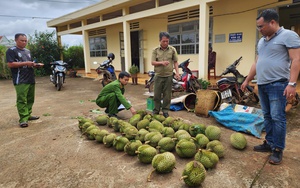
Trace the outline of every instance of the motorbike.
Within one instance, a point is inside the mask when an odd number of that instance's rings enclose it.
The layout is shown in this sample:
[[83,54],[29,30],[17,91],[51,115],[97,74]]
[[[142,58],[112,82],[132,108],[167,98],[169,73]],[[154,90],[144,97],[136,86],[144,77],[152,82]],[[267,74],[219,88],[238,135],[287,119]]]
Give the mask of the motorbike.
[[68,63],[61,61],[63,60],[59,60],[50,63],[52,72],[52,75],[50,75],[50,82],[52,82],[55,86],[58,92],[59,91],[60,91],[62,87],[65,82],[65,76],[67,72],[67,69]]
[[244,93],[241,89],[241,86],[244,81],[247,78],[241,74],[236,68],[239,64],[242,59],[242,55],[240,58],[236,60],[224,70],[220,76],[223,76],[228,74],[231,73],[235,76],[231,77],[226,77],[222,78],[216,82],[217,87],[220,92],[221,92],[221,96],[222,102],[238,104],[248,104],[246,103],[253,101],[251,102],[258,103],[259,99],[256,93],[254,93],[254,88],[248,85],[246,87]]
[[[103,87],[112,81],[116,80],[116,76],[114,66],[113,67],[112,62],[115,58],[115,55],[113,53],[109,53],[107,57],[108,57],[108,59],[102,62],[96,70],[98,77],[100,77],[99,81],[100,81]],[[102,79],[101,77],[102,74]]]
[[[178,68],[181,68],[183,72],[183,73],[180,80],[176,80],[173,76],[172,92],[181,92],[183,91],[197,93],[195,92],[199,89],[201,89],[201,85],[198,81],[197,77],[196,76],[192,74],[192,72],[188,67],[189,63],[191,62],[193,62],[189,60],[191,59],[187,59],[178,66]],[[153,71],[149,71],[148,74],[149,78],[150,77],[148,81],[146,81],[146,85],[145,87],[149,89],[149,92],[153,92],[154,90],[154,82],[155,72]]]

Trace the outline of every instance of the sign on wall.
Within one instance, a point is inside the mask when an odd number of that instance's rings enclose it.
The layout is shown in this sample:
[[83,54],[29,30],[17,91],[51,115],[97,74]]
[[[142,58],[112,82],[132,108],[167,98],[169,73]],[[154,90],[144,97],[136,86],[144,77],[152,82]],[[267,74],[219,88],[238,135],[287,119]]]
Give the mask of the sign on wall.
[[242,38],[243,34],[242,32],[237,32],[239,33],[230,33],[229,36],[229,43],[235,43],[242,42]]

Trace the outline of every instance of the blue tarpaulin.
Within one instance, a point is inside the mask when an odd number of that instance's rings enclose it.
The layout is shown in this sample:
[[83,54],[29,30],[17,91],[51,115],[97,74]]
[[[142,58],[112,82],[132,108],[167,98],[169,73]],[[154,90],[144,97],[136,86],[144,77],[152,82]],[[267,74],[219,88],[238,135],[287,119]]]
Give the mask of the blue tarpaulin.
[[261,138],[261,134],[264,128],[264,123],[263,125],[264,120],[262,116],[262,115],[250,113],[240,112],[235,112],[232,105],[229,105],[224,109],[220,111],[209,111],[209,115],[213,117],[220,123],[226,127],[233,130],[246,133],[251,134],[258,138]]

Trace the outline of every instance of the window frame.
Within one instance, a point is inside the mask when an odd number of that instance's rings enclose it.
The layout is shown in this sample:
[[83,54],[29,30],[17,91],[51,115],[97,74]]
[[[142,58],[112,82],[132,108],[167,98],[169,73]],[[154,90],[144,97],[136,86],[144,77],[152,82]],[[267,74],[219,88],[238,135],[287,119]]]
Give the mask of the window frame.
[[106,35],[101,35],[99,36],[95,36],[89,37],[89,43],[90,53],[90,57],[106,57],[107,55],[107,39]]

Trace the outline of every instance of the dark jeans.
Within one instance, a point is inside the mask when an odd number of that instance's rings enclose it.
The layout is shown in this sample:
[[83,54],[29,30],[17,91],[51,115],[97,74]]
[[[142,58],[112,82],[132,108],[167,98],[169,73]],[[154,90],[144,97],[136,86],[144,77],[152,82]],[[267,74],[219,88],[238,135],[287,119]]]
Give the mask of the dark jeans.
[[258,85],[259,96],[260,98],[260,102],[264,117],[264,124],[266,131],[266,136],[265,138],[272,148],[273,149],[277,148],[282,150],[285,148],[286,128],[286,115],[285,111],[286,101],[286,96],[282,96],[287,85],[287,82],[273,82],[273,83],[262,85]]

